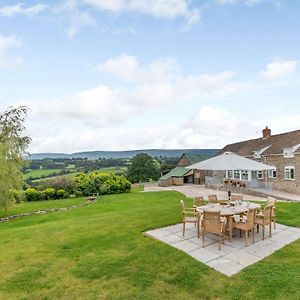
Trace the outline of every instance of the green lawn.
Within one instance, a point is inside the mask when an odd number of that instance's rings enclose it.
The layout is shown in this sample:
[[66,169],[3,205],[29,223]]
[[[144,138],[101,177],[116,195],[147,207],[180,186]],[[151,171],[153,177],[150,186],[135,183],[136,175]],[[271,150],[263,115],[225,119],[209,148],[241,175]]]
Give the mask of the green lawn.
[[46,176],[50,175],[54,173],[58,173],[62,170],[60,169],[39,169],[37,170],[32,170],[28,172],[23,175],[24,179],[28,179],[30,177],[37,178],[42,176]]
[[[245,269],[238,274],[230,278],[215,271],[178,250],[148,237],[143,236],[143,232],[150,229],[177,223],[181,221],[181,212],[179,206],[179,200],[186,197],[173,191],[144,193],[136,192],[126,194],[102,196],[92,205],[66,212],[53,213],[46,215],[29,217],[6,223],[0,224],[0,266],[2,271],[0,275],[0,299],[211,299],[300,299],[300,239],[265,259]],[[278,220],[283,223],[300,226],[300,204],[278,203]],[[186,199],[187,204],[191,204],[191,200]]]

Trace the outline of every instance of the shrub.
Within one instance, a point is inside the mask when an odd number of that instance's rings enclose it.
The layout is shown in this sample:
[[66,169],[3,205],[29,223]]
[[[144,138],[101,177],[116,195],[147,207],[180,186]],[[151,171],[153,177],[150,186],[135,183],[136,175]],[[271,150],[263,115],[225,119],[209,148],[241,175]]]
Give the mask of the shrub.
[[25,191],[25,197],[27,201],[39,201],[41,198],[41,193],[38,191],[32,188],[30,188]]
[[39,188],[42,190],[44,190],[48,188],[53,188],[57,190],[63,189],[64,190],[69,194],[77,193],[76,192],[76,184],[73,178],[60,177],[58,178],[48,179],[40,182],[39,184]]
[[91,195],[96,193],[103,194],[113,194],[127,192],[131,190],[131,184],[123,175],[119,176],[112,173],[102,173],[94,172],[89,174],[80,174],[76,176],[75,180],[79,192],[86,196]]
[[68,195],[66,191],[62,189],[60,189],[56,191],[56,198],[59,199],[63,199],[68,198]]
[[24,191],[14,190],[12,190],[13,196],[15,200],[16,203],[20,203],[25,200],[25,195]]
[[55,199],[56,197],[56,190],[53,188],[48,188],[44,190],[43,193],[45,195],[45,199],[48,200]]

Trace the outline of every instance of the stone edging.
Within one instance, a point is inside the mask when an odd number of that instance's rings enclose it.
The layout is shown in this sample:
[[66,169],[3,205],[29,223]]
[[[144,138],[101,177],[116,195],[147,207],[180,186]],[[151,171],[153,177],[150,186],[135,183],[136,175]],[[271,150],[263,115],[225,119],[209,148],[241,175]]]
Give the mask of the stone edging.
[[28,216],[37,215],[42,215],[47,214],[53,212],[63,211],[67,211],[78,208],[82,207],[87,206],[97,201],[95,200],[92,201],[90,200],[85,201],[85,202],[78,205],[74,205],[61,208],[52,208],[41,210],[29,212],[22,213],[6,217],[0,218],[0,223],[1,223],[24,217]]

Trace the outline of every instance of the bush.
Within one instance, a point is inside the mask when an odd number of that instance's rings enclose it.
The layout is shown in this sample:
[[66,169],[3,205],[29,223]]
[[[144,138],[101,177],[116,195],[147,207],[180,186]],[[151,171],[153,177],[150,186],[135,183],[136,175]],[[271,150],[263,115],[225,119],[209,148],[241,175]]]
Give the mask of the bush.
[[76,192],[76,184],[73,178],[61,177],[57,178],[56,178],[44,180],[39,183],[39,189],[44,190],[48,188],[55,188],[53,189],[58,190],[62,189],[64,190],[69,194],[77,193]]
[[75,181],[77,185],[78,191],[82,193],[85,196],[87,196],[98,193],[99,194],[114,194],[118,193],[129,192],[131,188],[131,184],[123,175],[119,176],[112,173],[102,173],[95,172],[88,174],[80,174],[76,176]]
[[30,188],[25,191],[25,197],[27,201],[37,201],[41,200],[41,192],[38,191],[32,188]]
[[61,189],[60,189],[56,191],[56,198],[59,199],[64,199],[69,197],[67,196],[69,196],[65,190]]
[[56,190],[53,188],[48,188],[44,190],[43,193],[45,195],[45,199],[48,200],[55,199],[56,197]]
[[20,203],[25,200],[25,195],[24,191],[14,190],[12,190],[13,196],[15,200],[16,203]]

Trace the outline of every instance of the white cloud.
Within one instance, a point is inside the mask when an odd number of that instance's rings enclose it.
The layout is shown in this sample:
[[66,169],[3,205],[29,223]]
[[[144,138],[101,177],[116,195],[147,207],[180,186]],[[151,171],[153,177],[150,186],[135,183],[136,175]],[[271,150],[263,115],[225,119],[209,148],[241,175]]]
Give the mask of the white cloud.
[[24,15],[29,16],[31,17],[41,13],[41,12],[45,11],[48,7],[48,5],[42,4],[37,4],[32,6],[24,7],[25,6],[21,3],[18,4],[10,6],[5,6],[1,8],[0,9],[0,15],[6,17],[12,17],[16,15]]
[[[270,0],[217,0],[217,3],[224,5],[228,5],[239,4],[244,5],[251,6],[265,2],[270,2]],[[278,0],[271,0],[271,2],[278,2]]]
[[108,60],[103,63],[102,63],[97,66],[97,70],[109,73],[121,79],[131,81],[137,81],[141,75],[139,72],[138,67],[139,69],[137,58],[134,56],[126,54],[121,54],[121,55],[115,58],[108,59]]
[[124,0],[83,0],[86,4],[98,9],[108,11],[114,13],[121,13],[136,12],[152,16],[158,18],[164,18],[173,19],[179,17],[184,17],[186,20],[186,30],[194,25],[200,20],[201,16],[201,10],[198,8],[191,8],[188,0]]
[[84,12],[76,12],[72,14],[71,15],[69,18],[69,24],[67,30],[67,34],[69,39],[72,39],[76,35],[85,27],[90,27],[95,25],[95,21],[91,14],[88,13],[88,12],[82,11]]
[[14,36],[6,36],[0,35],[0,69],[1,69],[13,66],[21,63],[22,61],[21,57],[11,55],[10,52],[11,49],[21,47],[22,43],[22,41]]
[[[34,142],[32,146],[32,151],[70,151],[100,149],[108,149],[121,150],[133,148],[195,148],[220,147],[228,143],[244,139],[246,137],[255,138],[256,134],[267,122],[271,127],[272,123],[267,121],[275,114],[257,116],[253,119],[250,112],[243,113],[248,105],[242,107],[242,113],[234,104],[242,104],[245,95],[251,98],[251,93],[257,92],[253,97],[257,97],[261,88],[265,91],[269,88],[266,83],[262,85],[255,79],[247,81],[238,80],[235,73],[227,70],[214,74],[201,74],[185,75],[174,58],[159,59],[148,64],[140,64],[137,57],[127,54],[122,54],[116,57],[108,59],[99,65],[98,69],[105,74],[119,78],[121,82],[118,86],[99,85],[83,91],[56,99],[41,99],[22,102],[32,107],[31,123],[33,124],[31,130]],[[157,117],[156,113],[163,110],[175,115],[170,124],[161,117]],[[186,112],[185,108],[178,121],[176,116],[182,107],[194,107]],[[146,124],[140,124],[139,120],[143,121],[145,116]],[[219,103],[218,107],[214,106],[215,100]],[[47,138],[43,135],[47,130]],[[236,103],[233,99],[240,99]],[[165,116],[170,119],[170,114]],[[149,118],[153,118],[150,124]]]
[[267,63],[266,69],[260,72],[258,76],[260,80],[267,81],[271,81],[281,79],[288,75],[293,73],[295,72],[298,61],[294,60],[288,60],[284,61],[274,61],[268,64]]

